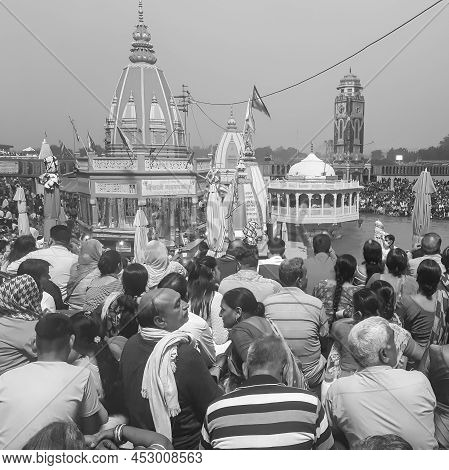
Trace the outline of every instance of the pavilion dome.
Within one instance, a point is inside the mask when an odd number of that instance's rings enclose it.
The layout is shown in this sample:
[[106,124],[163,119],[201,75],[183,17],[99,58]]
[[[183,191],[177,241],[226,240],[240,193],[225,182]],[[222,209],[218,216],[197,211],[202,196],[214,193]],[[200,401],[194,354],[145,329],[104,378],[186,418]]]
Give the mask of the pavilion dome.
[[335,172],[332,166],[320,159],[314,153],[310,153],[306,158],[292,166],[289,171],[289,177],[297,177],[314,178],[326,176],[335,176]]

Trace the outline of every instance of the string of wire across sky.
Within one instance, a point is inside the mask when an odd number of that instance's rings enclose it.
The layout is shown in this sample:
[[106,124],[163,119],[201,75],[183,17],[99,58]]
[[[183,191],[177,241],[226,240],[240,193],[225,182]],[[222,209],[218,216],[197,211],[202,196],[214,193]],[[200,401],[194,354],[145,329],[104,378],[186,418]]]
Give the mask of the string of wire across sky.
[[[379,43],[422,16],[446,0],[437,0],[432,4],[383,35],[362,47],[355,52],[327,67],[295,83],[269,93],[262,95],[262,98],[270,97],[284,92],[304,84],[326,73],[359,55],[366,51],[366,50]],[[224,102],[212,102],[196,99],[191,94],[192,102],[199,107],[198,104],[213,106],[225,106],[238,105],[247,103],[247,99],[237,101],[222,103]],[[206,117],[220,127],[218,124],[213,121],[207,114]],[[201,108],[199,109],[205,114],[206,114]]]

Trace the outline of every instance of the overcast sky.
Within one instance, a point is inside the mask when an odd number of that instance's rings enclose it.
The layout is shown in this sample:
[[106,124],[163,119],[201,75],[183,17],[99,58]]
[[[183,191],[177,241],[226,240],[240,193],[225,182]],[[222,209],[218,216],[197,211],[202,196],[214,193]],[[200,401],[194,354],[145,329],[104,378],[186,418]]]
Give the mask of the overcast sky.
[[[223,102],[246,100],[255,83],[262,95],[294,83],[328,66],[392,29],[434,2],[421,0],[300,0],[144,0],[145,21],[150,29],[159,67],[163,69],[173,91],[177,94],[185,83],[195,98],[206,101]],[[447,50],[449,42],[449,6],[376,78],[372,77],[441,9],[441,5],[351,61],[304,85],[265,100],[273,119],[256,113],[256,146],[304,146],[314,137],[315,149],[326,139],[332,138],[332,126],[328,126],[318,136],[313,137],[332,117],[337,84],[351,66],[364,85],[372,80],[364,91],[366,103],[365,126],[365,142],[375,141],[366,151],[403,145],[412,148],[435,146],[449,131],[449,58]],[[103,144],[105,111],[0,4],[1,83],[0,90],[1,116],[0,143],[12,144],[18,149],[31,145],[39,145],[46,130],[52,144],[62,139],[68,147],[72,147],[72,133],[67,113],[73,116],[82,135],[90,131],[95,141]],[[137,21],[137,0],[2,0],[103,103],[109,105],[122,68],[127,65],[132,32]],[[222,132],[194,108],[199,134],[190,115],[189,124],[192,145],[210,145],[218,142]],[[207,113],[220,124],[225,125],[230,108],[203,106]],[[241,126],[246,106],[234,107],[236,119]]]

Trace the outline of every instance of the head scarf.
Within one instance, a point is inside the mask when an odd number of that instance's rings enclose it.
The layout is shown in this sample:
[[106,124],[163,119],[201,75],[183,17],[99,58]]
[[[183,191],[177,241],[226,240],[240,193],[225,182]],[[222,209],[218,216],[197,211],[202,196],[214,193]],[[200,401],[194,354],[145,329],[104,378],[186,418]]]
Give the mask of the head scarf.
[[28,275],[23,275],[15,277],[11,280],[0,285],[0,316],[24,320],[33,321],[40,319],[43,315],[41,307],[41,293],[34,279]]
[[145,262],[144,263],[149,275],[148,281],[151,286],[157,285],[160,281],[166,275],[169,264],[169,260],[166,245],[158,240],[152,240],[147,245],[145,249],[144,258]]
[[97,239],[90,239],[82,242],[79,253],[78,261],[72,269],[70,279],[67,288],[67,293],[69,297],[72,294],[79,282],[95,269],[97,268],[99,260],[103,251],[103,246]]
[[148,290],[158,285],[161,280],[169,273],[176,272],[186,277],[186,271],[182,265],[178,262],[169,260],[167,249],[164,243],[157,240],[152,240],[147,245],[145,251],[145,260],[144,265],[148,272],[148,277],[147,290]]

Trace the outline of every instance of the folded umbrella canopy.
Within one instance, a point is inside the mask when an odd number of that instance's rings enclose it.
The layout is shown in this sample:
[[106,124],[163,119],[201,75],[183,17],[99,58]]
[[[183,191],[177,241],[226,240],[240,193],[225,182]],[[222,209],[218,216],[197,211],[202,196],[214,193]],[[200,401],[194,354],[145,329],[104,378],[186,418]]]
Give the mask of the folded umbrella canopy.
[[149,230],[147,226],[148,222],[147,218],[144,212],[141,208],[138,208],[133,224],[136,229],[135,231],[134,246],[134,261],[143,265],[144,261],[145,248],[148,243],[148,234]]
[[23,187],[18,187],[14,197],[14,201],[17,201],[18,217],[18,226],[19,236],[27,235],[31,235],[29,221],[26,206],[26,199]]
[[435,193],[436,189],[433,182],[430,173],[426,170],[421,173],[413,188],[414,193],[415,191],[415,200],[412,215],[412,223],[413,233],[412,246],[419,242],[423,235],[429,231],[431,215],[431,194]]
[[210,251],[214,252],[215,256],[219,256],[223,253],[226,231],[225,206],[223,203],[220,193],[220,180],[218,174],[213,174],[209,176],[209,189],[208,200],[206,210],[206,218],[207,240]]

